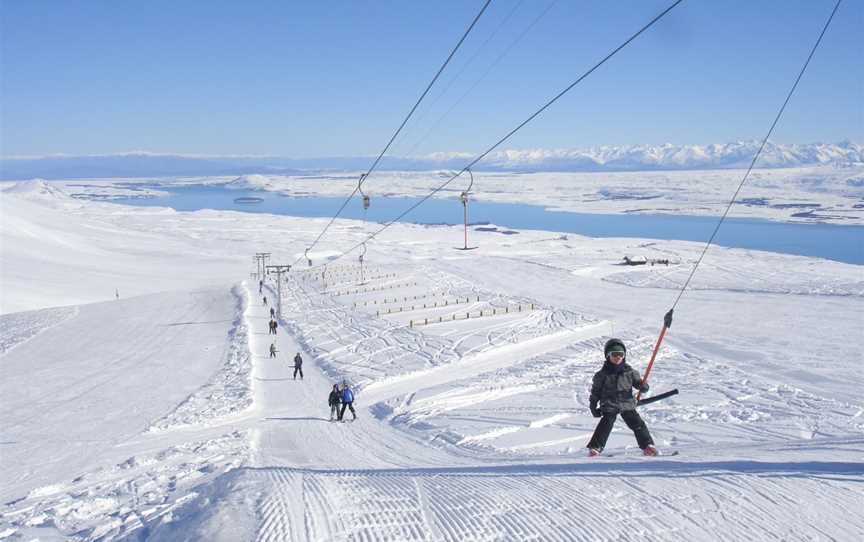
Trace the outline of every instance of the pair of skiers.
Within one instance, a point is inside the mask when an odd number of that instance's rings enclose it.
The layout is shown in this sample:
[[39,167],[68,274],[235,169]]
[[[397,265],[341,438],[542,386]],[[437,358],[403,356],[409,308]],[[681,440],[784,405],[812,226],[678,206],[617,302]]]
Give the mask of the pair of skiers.
[[354,394],[346,380],[343,384],[341,390],[338,384],[334,384],[328,398],[328,405],[330,408],[330,421],[334,421],[334,416],[336,416],[336,421],[344,421],[344,416],[346,409],[350,410],[354,421],[357,417],[353,406],[354,398]]
[[277,335],[278,322],[274,319],[271,319],[269,323],[269,334]]
[[587,446],[591,457],[602,453],[619,413],[629,428],[633,431],[639,446],[645,456],[657,456],[658,452],[645,423],[636,410],[637,404],[631,390],[636,389],[643,393],[648,391],[649,387],[642,379],[638,372],[626,363],[626,347],[621,340],[613,338],[606,342],[604,349],[605,360],[602,369],[594,374],[589,400],[589,407],[592,415],[600,420]]

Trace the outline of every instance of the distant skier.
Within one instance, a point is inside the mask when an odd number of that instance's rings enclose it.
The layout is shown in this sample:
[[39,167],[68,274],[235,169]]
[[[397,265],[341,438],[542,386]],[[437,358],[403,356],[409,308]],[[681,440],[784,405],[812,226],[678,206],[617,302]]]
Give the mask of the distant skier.
[[647,457],[659,455],[646,425],[636,410],[636,402],[632,394],[632,388],[644,392],[648,391],[648,384],[643,382],[638,372],[626,363],[626,347],[621,340],[613,338],[606,342],[604,349],[605,362],[602,369],[594,375],[589,400],[589,405],[592,415],[596,418],[601,418],[588,445],[590,457],[602,453],[617,417],[619,413],[629,428],[633,431],[639,446]]
[[271,319],[269,323],[269,334],[277,335],[278,322],[274,319]]
[[268,305],[267,297],[265,296],[263,296],[263,305],[266,306]]
[[303,375],[302,368],[303,360],[299,352],[297,352],[294,358],[294,370],[293,377],[295,381],[299,372],[301,380],[303,380]]
[[272,343],[271,343],[269,351],[270,353],[270,358],[275,358],[276,356],[277,351],[275,343],[276,342]]
[[119,299],[119,289],[115,289],[115,297],[118,301]]
[[259,280],[259,293],[262,293],[263,289],[263,280]]
[[338,384],[334,384],[332,390],[329,395],[328,400],[328,404],[330,408],[330,421],[333,421],[339,418],[339,409],[341,401],[341,393]]
[[270,310],[270,314],[271,318],[275,318],[275,309],[271,307]]
[[357,417],[353,406],[354,398],[354,394],[346,380],[343,384],[341,399],[342,405],[339,415],[338,421],[345,421],[344,416],[346,408],[350,410],[355,421]]

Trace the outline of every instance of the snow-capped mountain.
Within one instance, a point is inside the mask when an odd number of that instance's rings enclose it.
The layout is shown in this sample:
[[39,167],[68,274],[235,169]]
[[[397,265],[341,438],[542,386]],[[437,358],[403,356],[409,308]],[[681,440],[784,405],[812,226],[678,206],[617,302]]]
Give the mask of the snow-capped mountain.
[[[679,145],[667,144],[657,145],[601,146],[584,149],[554,149],[502,150],[491,153],[484,161],[484,166],[512,170],[526,169],[537,170],[578,171],[609,170],[703,169],[747,167],[759,148],[760,141],[740,141],[735,143],[700,145]],[[780,144],[768,142],[757,163],[756,167],[795,167],[815,165],[844,165],[864,162],[864,146],[850,142],[835,144]],[[464,159],[464,153],[437,153],[426,158],[435,161],[448,161],[454,159]]]
[[[163,176],[294,175],[316,171],[357,171],[367,169],[375,158],[371,156],[337,156],[313,158],[270,157],[262,156],[217,156],[156,154],[137,151],[123,154],[83,156],[9,157],[0,159],[0,179],[13,180],[38,177],[50,179]],[[760,141],[740,141],[734,143],[699,145],[654,145],[600,146],[583,149],[506,149],[492,152],[473,168],[478,171],[618,171],[721,169],[747,167],[758,149]],[[756,168],[779,168],[824,165],[844,165],[864,163],[864,146],[847,141],[835,144],[779,144],[769,142],[756,164]],[[413,157],[385,156],[376,168],[380,171],[425,171],[439,169],[461,169],[478,154],[462,150],[432,153]]]

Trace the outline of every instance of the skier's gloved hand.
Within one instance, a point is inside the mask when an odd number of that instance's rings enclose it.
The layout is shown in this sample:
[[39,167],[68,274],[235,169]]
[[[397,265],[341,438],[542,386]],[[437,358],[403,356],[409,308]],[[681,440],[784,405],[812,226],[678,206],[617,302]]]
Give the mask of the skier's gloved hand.
[[593,417],[598,418],[602,417],[602,413],[601,412],[598,408],[596,402],[592,402],[589,406],[591,413]]
[[649,391],[649,387],[648,383],[642,383],[638,390],[643,393],[644,393]]

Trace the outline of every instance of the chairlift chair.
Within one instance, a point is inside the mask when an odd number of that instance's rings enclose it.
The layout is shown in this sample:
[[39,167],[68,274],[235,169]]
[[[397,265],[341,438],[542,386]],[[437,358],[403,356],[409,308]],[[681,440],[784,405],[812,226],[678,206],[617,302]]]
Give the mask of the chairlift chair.
[[362,198],[364,213],[364,221],[365,219],[365,211],[369,209],[370,205],[370,197],[362,191],[362,184],[367,176],[366,172],[360,176],[358,183],[358,190],[361,194]]

